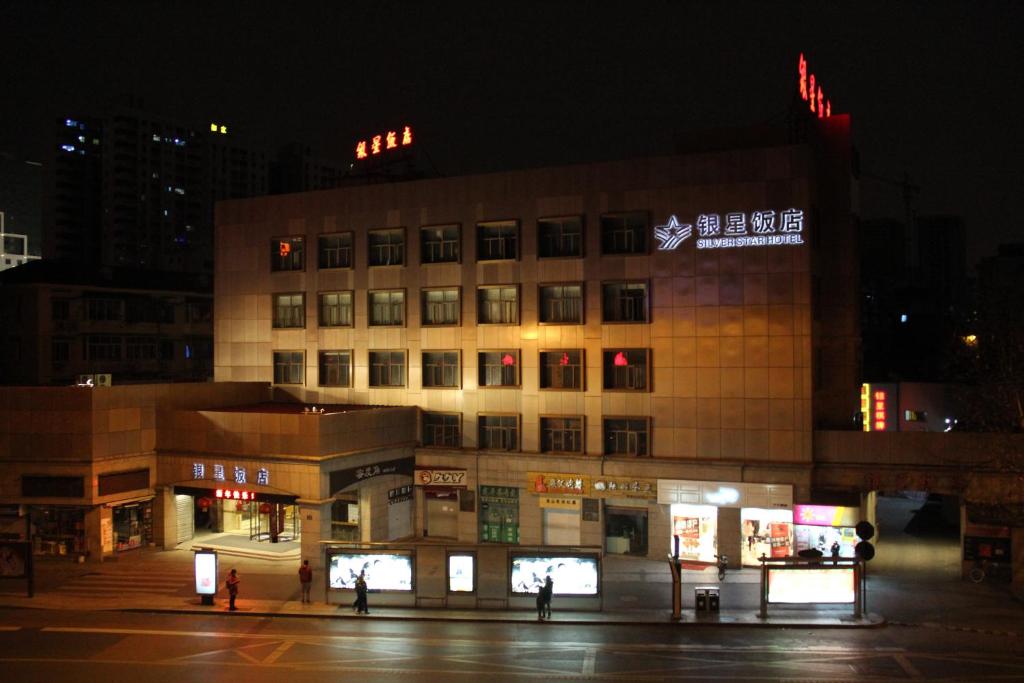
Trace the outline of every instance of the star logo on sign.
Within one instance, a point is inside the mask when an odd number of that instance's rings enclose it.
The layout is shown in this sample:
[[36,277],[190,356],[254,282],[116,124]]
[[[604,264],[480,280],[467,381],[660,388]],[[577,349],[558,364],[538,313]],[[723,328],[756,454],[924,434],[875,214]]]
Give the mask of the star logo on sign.
[[660,242],[658,250],[674,250],[684,241],[690,237],[692,233],[692,225],[679,223],[676,216],[672,215],[668,220],[667,224],[655,227],[654,235]]

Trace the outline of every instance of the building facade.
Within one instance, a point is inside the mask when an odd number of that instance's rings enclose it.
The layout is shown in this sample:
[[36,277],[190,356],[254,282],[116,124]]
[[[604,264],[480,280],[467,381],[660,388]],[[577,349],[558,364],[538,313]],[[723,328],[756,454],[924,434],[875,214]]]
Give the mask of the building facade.
[[[478,542],[603,546],[659,558],[688,524],[739,560],[741,539],[764,535],[773,515],[746,523],[744,509],[786,509],[811,499],[812,437],[815,428],[852,424],[858,410],[857,268],[850,197],[848,118],[832,117],[811,143],[351,188],[218,204],[216,261],[215,380],[270,382],[278,393],[300,403],[419,407],[417,465],[428,482],[415,488],[414,535]],[[684,504],[710,505],[714,510],[673,511]]]

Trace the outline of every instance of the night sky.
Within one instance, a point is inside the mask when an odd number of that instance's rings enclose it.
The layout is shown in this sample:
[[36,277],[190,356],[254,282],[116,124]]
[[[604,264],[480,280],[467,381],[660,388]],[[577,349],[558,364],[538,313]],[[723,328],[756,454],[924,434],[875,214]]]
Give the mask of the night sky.
[[[899,180],[905,172],[922,188],[915,207],[919,213],[958,213],[967,219],[970,261],[992,251],[999,242],[1022,239],[1017,205],[1024,178],[1021,116],[1024,6],[1009,2],[846,3],[823,10],[814,3],[607,3],[472,3],[403,3],[61,2],[0,2],[0,150],[48,161],[47,138],[58,115],[88,112],[131,95],[142,98],[147,110],[195,122],[226,121],[236,132],[272,146],[297,139],[324,157],[350,160],[357,139],[408,123],[440,172],[447,174],[671,152],[678,132],[781,121],[792,101],[798,54],[803,51],[837,113],[852,113],[855,139],[865,171]],[[897,186],[865,180],[862,185],[862,216],[903,216],[902,194]]]

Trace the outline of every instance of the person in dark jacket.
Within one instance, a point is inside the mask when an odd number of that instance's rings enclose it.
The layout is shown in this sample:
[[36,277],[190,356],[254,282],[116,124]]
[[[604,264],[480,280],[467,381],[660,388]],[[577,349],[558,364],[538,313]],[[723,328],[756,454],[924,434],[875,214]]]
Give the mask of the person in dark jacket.
[[365,578],[364,572],[360,572],[355,584],[356,596],[356,612],[362,614],[369,614],[367,599],[367,584]]
[[546,576],[544,585],[541,589],[541,594],[543,597],[543,605],[545,613],[545,617],[550,620],[551,616],[551,603],[553,592],[553,580],[550,576]]

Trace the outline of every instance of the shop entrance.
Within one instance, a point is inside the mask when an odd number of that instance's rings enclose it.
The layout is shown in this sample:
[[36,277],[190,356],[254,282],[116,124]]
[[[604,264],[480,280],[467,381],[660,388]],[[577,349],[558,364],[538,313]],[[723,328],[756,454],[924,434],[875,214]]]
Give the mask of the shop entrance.
[[347,494],[339,494],[332,504],[331,536],[332,540],[356,542],[361,541],[359,528],[360,520],[358,493],[349,493]]
[[423,535],[435,538],[458,538],[458,494],[454,491],[425,491],[426,513],[426,528]]
[[152,508],[152,500],[113,507],[112,520],[115,548],[119,552],[134,549],[151,544],[153,539]]
[[215,491],[187,487],[175,487],[175,501],[178,540],[179,544],[194,539],[199,542],[214,543],[213,536],[230,539],[231,544],[246,543],[285,543],[299,540],[301,527],[298,506],[294,504],[295,497],[275,494],[245,493],[255,499],[243,500],[225,496],[218,498]]
[[648,551],[648,513],[646,508],[635,508],[608,506],[605,509],[605,522],[606,552],[611,553],[647,556]]

